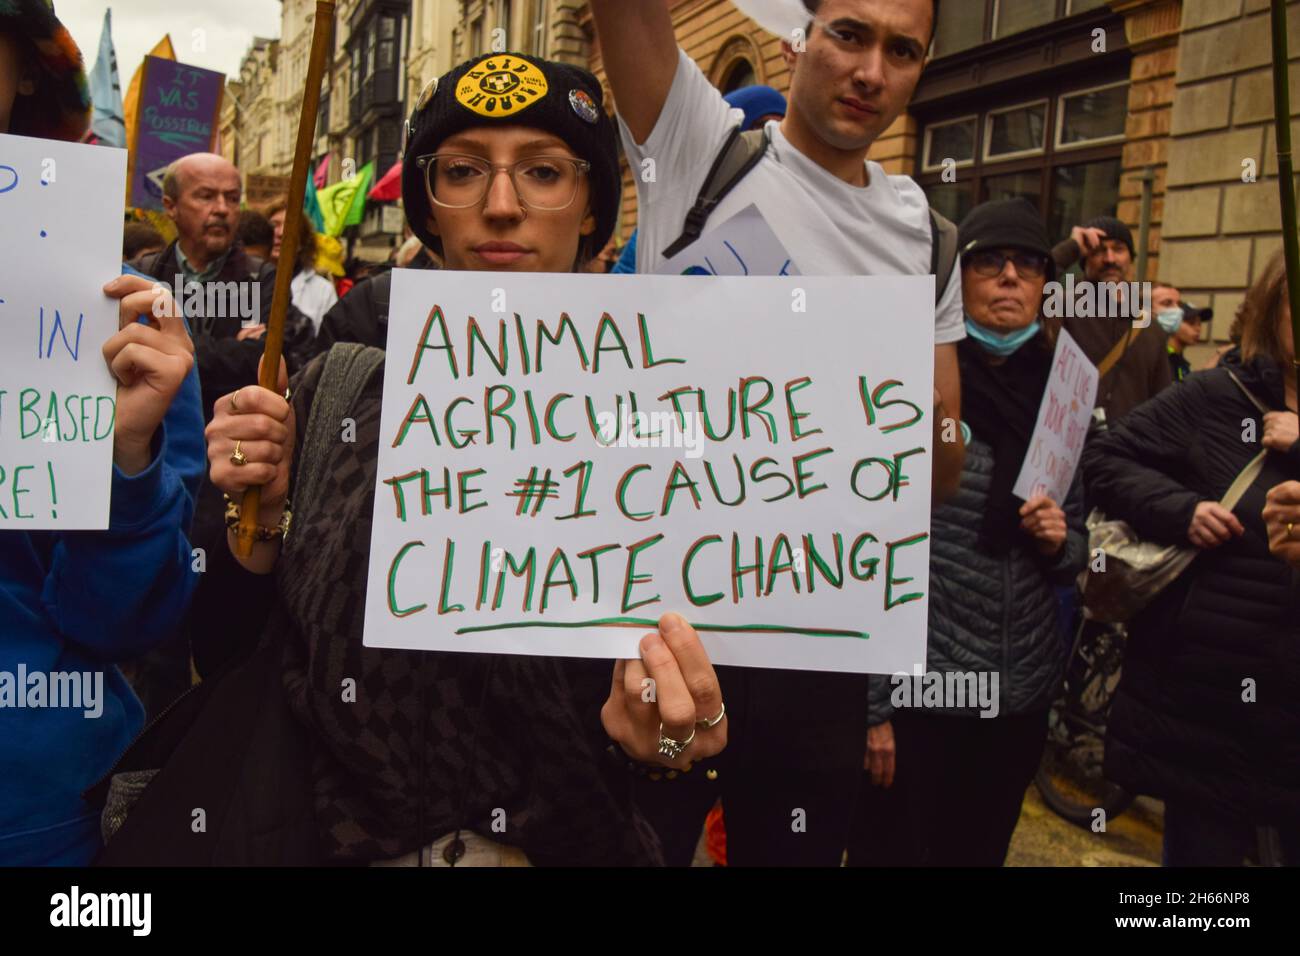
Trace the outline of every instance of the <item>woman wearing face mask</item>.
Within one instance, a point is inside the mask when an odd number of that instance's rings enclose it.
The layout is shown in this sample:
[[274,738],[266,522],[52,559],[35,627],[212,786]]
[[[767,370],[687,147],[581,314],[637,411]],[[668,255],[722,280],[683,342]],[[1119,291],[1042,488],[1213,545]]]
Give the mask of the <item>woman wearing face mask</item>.
[[1025,791],[1036,770],[1046,739],[1048,708],[1058,689],[1066,652],[1058,631],[1055,586],[1070,583],[1086,563],[1080,482],[1076,476],[1067,503],[1040,496],[1024,502],[1011,492],[1028,449],[1051,366],[1056,333],[1041,318],[1044,285],[1053,273],[1048,237],[1036,209],[1024,199],[989,202],[973,210],[961,224],[962,282],[968,338],[959,345],[967,451],[959,492],[933,514],[927,673],[966,675],[967,700],[927,698],[920,679],[873,678],[870,784],[866,786],[849,859],[858,865],[1002,865]]
[[[723,749],[727,727],[716,676],[693,627],[671,613],[640,644],[642,659],[618,662],[379,650],[361,646],[378,452],[382,374],[370,375],[353,404],[332,413],[355,421],[355,442],[339,442],[335,425],[312,493],[302,492],[299,461],[318,454],[304,440],[314,402],[334,400],[319,384],[328,363],[351,351],[337,345],[294,379],[291,401],[252,384],[218,400],[208,434],[212,481],[237,502],[248,486],[262,485],[261,536],[250,559],[227,554],[207,573],[224,575],[228,594],[240,596],[240,622],[260,604],[270,616],[254,655],[225,680],[232,703],[239,687],[270,688],[262,726],[248,726],[247,706],[229,710],[236,727],[224,726],[220,686],[186,741],[196,764],[221,764],[233,737],[244,742],[231,760],[241,769],[181,776],[177,750],[108,846],[109,862],[169,861],[195,851],[174,848],[149,823],[231,788],[256,795],[234,804],[205,858],[257,863],[375,863],[405,865],[648,864],[661,861],[657,841],[632,806],[628,758],[677,770]],[[621,191],[615,135],[594,76],[575,67],[514,54],[493,54],[462,64],[425,90],[411,119],[403,176],[404,207],[412,230],[454,270],[576,273],[612,234]],[[499,106],[512,88],[521,92],[507,116]],[[676,757],[663,756],[664,739],[685,746]],[[647,675],[655,681],[650,701],[641,692]],[[370,328],[383,328],[387,315],[371,314]],[[292,506],[292,536],[279,533]],[[339,693],[350,677],[356,694]]]
[[[1196,548],[1199,554],[1186,571],[1131,620],[1122,677],[1108,718],[1105,775],[1130,791],[1157,796],[1165,801],[1164,860],[1170,866],[1237,866],[1257,855],[1260,828],[1277,828],[1288,864],[1300,865],[1300,584],[1293,570],[1270,554],[1270,543],[1281,545],[1279,495],[1268,501],[1269,490],[1300,473],[1300,428],[1296,414],[1295,351],[1282,252],[1265,265],[1246,297],[1233,328],[1239,340],[1214,369],[1198,373],[1141,406],[1086,447],[1082,462],[1089,491],[1110,518],[1126,521],[1145,541]],[[1266,451],[1263,466],[1232,511],[1219,502],[1260,451]]]

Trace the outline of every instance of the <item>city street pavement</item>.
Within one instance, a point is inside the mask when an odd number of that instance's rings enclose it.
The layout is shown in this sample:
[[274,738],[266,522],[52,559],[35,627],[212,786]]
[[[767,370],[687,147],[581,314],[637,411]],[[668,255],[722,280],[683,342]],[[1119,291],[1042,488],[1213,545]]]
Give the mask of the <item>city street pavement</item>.
[[1031,784],[1026,793],[1020,820],[1012,839],[1006,862],[1007,866],[1159,866],[1161,854],[1161,804],[1141,797],[1128,811],[1109,821],[1106,833],[1096,833],[1065,821],[1044,804],[1035,786]]

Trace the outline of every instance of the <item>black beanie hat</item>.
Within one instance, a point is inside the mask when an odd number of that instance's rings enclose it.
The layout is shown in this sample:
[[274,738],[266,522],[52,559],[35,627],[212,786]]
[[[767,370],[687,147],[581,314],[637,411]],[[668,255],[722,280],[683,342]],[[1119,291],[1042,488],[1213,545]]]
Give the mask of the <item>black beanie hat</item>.
[[987,249],[1016,248],[1042,254],[1048,259],[1048,277],[1055,275],[1050,240],[1038,209],[1024,197],[990,201],[973,208],[961,222],[958,234],[958,251],[964,256]]
[[1117,218],[1108,216],[1099,216],[1086,223],[1085,227],[1100,229],[1107,238],[1123,242],[1127,248],[1131,256],[1136,256],[1133,236],[1129,227]]
[[425,87],[408,122],[402,173],[402,191],[406,217],[413,232],[427,246],[441,254],[441,240],[426,227],[430,211],[425,189],[425,173],[415,160],[435,151],[446,138],[467,129],[497,125],[522,125],[544,130],[559,137],[582,159],[590,163],[590,203],[597,225],[591,239],[596,252],[604,247],[614,230],[622,193],[617,138],[612,119],[604,112],[602,86],[590,72],[574,66],[515,53],[490,53],[465,62]]

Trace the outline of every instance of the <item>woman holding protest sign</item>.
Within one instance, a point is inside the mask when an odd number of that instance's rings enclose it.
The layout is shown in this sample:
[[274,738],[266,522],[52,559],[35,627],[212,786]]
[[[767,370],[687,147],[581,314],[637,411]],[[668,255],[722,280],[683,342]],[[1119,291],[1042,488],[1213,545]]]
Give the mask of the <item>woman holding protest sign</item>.
[[[0,866],[86,865],[100,847],[99,815],[81,796],[144,723],[144,709],[115,663],[139,656],[176,627],[195,585],[187,533],[203,468],[202,419],[193,344],[170,294],[137,274],[113,276],[102,291],[113,302],[114,333],[103,340],[102,359],[82,346],[81,361],[105,361],[117,384],[110,416],[113,443],[108,518],[106,530],[19,530],[24,496],[29,509],[37,496],[34,482],[23,488],[24,466],[0,460],[0,574],[0,765],[7,771],[0,792]],[[39,144],[40,156],[56,156],[82,138],[91,117],[80,52],[45,0],[0,0],[0,133],[62,142]],[[33,166],[0,152],[0,194],[0,219],[10,238],[33,224],[13,212],[19,180]],[[19,283],[48,283],[47,276],[16,275],[12,261],[0,262],[0,300]],[[19,411],[13,379],[4,379],[10,399],[0,390],[0,417],[12,432]],[[54,240],[59,263],[85,257],[74,236]],[[20,321],[11,298],[5,325],[13,337]],[[69,476],[64,500],[86,491]],[[18,354],[17,338],[3,346],[11,357]],[[68,435],[51,412],[56,438]]]
[[[640,642],[641,659],[618,662],[377,650],[361,645],[379,444],[382,353],[338,344],[294,379],[292,399],[251,385],[218,400],[208,434],[212,481],[231,497],[231,521],[246,487],[263,485],[259,539],[248,559],[227,554],[207,573],[223,575],[223,593],[245,595],[233,617],[244,631],[266,619],[256,651],[215,684],[197,720],[107,847],[109,862],[173,859],[175,853],[246,862],[355,862],[405,865],[646,864],[660,862],[658,842],[632,807],[628,759],[679,770],[724,748],[727,730],[717,676],[692,626],[670,613]],[[425,89],[410,122],[403,179],[405,211],[413,231],[453,269],[573,273],[608,241],[621,192],[615,136],[595,77],[571,66],[513,54],[495,54],[464,63]],[[203,848],[167,846],[161,823],[205,794],[233,787],[260,796],[225,819],[222,833]],[[529,95],[504,116],[498,98],[521,80]],[[143,768],[152,760],[147,743],[122,769]],[[268,700],[257,718],[248,715],[248,693]],[[293,534],[284,538],[292,506]]]
[[971,211],[961,225],[958,243],[968,338],[959,345],[967,452],[959,492],[933,515],[927,673],[872,679],[868,765],[849,859],[852,865],[1001,866],[1046,739],[1048,709],[1058,689],[1064,659],[1054,587],[1071,582],[1086,560],[1081,484],[1076,474],[1065,503],[1040,494],[1025,502],[1012,492],[1029,449],[1052,366],[1057,333],[1042,317],[1043,290],[1053,271],[1050,242],[1037,210],[1023,198],[990,202]]
[[[1289,863],[1300,864],[1300,584],[1292,570],[1269,553],[1267,522],[1280,514],[1265,503],[1268,490],[1300,471],[1292,333],[1284,262],[1280,251],[1259,274],[1239,312],[1240,341],[1216,367],[1145,403],[1086,449],[1083,464],[1088,486],[1108,518],[1126,521],[1143,540],[1198,549],[1196,560],[1131,621],[1123,674],[1108,721],[1105,776],[1130,790],[1164,798],[1166,865],[1236,866],[1256,852],[1258,827],[1277,827]],[[1242,474],[1253,481],[1233,510],[1219,502]],[[1263,450],[1262,467],[1247,469]]]

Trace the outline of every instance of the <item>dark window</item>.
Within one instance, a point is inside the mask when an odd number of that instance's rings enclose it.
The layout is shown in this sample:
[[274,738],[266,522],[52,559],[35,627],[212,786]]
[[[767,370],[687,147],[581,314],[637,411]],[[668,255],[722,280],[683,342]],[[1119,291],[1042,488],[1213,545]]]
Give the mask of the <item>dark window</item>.
[[746,60],[742,58],[730,66],[725,74],[720,88],[722,93],[726,94],[745,87],[756,84],[756,75],[753,66]]
[[937,58],[967,50],[982,43],[1015,35],[1060,19],[1104,7],[1107,0],[941,0],[933,43],[933,56]]
[[969,105],[960,114],[935,117],[922,129],[917,178],[935,209],[957,222],[977,203],[1020,196],[1029,199],[1041,210],[1054,240],[1067,236],[1070,227],[1095,216],[1114,213],[1118,202],[1128,82],[1111,76],[1072,78],[1042,84],[1036,92],[1044,98],[1028,102],[1006,99],[986,105],[981,113],[971,114]]

